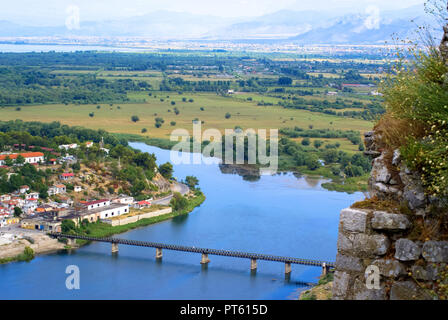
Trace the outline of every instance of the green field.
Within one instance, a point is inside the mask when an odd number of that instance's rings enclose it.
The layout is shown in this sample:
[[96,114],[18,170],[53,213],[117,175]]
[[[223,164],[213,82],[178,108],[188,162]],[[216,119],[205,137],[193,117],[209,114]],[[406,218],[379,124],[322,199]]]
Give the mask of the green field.
[[[94,129],[103,129],[115,133],[123,133],[140,134],[143,128],[147,128],[146,136],[168,139],[173,129],[178,128],[184,128],[191,131],[193,120],[197,118],[206,123],[202,124],[203,129],[216,128],[221,131],[239,126],[244,129],[251,128],[257,129],[262,128],[266,129],[298,126],[305,128],[311,125],[316,129],[325,128],[348,130],[367,131],[372,127],[372,123],[365,120],[340,117],[302,110],[288,109],[277,106],[257,106],[258,98],[253,101],[231,97],[219,96],[213,93],[189,93],[181,94],[170,92],[154,92],[151,97],[145,92],[137,92],[127,94],[131,99],[145,101],[141,103],[117,104],[98,104],[102,107],[98,110],[96,105],[65,105],[61,104],[29,106],[21,106],[21,110],[17,112],[16,107],[0,107],[0,120],[11,120],[20,119],[26,121],[39,121],[44,122],[59,121],[64,124],[82,126]],[[165,121],[161,128],[155,128],[155,117],[162,117]],[[135,123],[131,121],[131,115],[137,115],[141,120]],[[183,97],[188,99],[192,98],[195,102],[182,102]],[[174,107],[178,108],[180,112],[177,116],[173,111]],[[225,119],[225,115],[228,111],[231,115],[230,119]],[[170,121],[176,121],[175,127],[170,125]],[[89,116],[90,112],[94,112],[94,117]],[[175,105],[171,105],[171,101],[175,101]],[[159,98],[165,99],[162,103]],[[204,111],[199,110],[203,107]]]

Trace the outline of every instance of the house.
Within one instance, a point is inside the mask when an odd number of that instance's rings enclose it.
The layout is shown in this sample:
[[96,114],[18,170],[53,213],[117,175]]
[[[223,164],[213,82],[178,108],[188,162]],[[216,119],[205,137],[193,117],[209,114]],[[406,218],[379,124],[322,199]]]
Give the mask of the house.
[[140,209],[147,208],[151,206],[151,202],[147,201],[148,200],[145,200],[137,202],[134,206],[135,208]]
[[111,203],[111,201],[107,199],[102,199],[98,200],[90,201],[84,203],[84,207],[85,206],[87,210],[90,210],[102,207],[109,206]]
[[19,189],[19,191],[22,195],[23,194],[30,190],[30,187],[25,185],[23,187],[22,185]]
[[78,148],[78,144],[74,143],[73,144],[59,145],[59,149],[63,149],[67,150],[72,149],[76,149]]
[[39,162],[44,162],[44,154],[41,152],[31,152],[27,153],[21,153],[5,154],[1,154],[0,157],[0,165],[5,165],[8,158],[12,160],[15,162],[19,155],[23,157],[25,161],[25,163],[34,164],[41,163]]
[[110,150],[106,148],[99,148],[107,154],[109,154],[109,152]]
[[40,217],[24,219],[21,222],[21,228],[34,230],[47,231],[61,232],[61,226],[62,222],[51,217],[44,217],[40,216]]
[[230,89],[227,91],[227,94],[234,94],[234,90]]
[[62,184],[58,184],[58,185],[51,186],[48,190],[48,195],[52,196],[53,195],[64,193],[66,193],[66,186]]
[[39,193],[37,192],[32,192],[27,194],[26,193],[25,198],[26,200],[39,199]]
[[59,175],[59,179],[62,180],[66,181],[67,180],[73,179],[74,178],[74,174],[72,173],[61,173],[63,174]]
[[57,159],[53,158],[49,159],[49,164],[52,165],[56,165],[57,163]]
[[[94,207],[89,209],[88,205],[86,209],[75,212],[65,217],[65,219],[69,219],[73,221],[77,226],[80,221],[82,221],[85,219],[90,222],[95,222],[101,219],[107,219],[119,216],[125,214],[129,213],[129,206],[125,204],[115,203],[111,203],[107,200],[109,204],[104,206],[104,202],[98,203],[93,204],[96,205],[100,204],[100,207]],[[97,201],[102,201],[101,199]]]
[[1,213],[0,211],[0,227],[4,227],[10,225],[15,224],[19,222],[19,218],[12,216],[8,213]]
[[82,191],[82,187],[80,186],[74,186],[74,192],[81,192]]
[[126,204],[130,205],[134,203],[134,198],[130,196],[123,196],[123,195],[117,198],[112,200],[113,203],[117,203]]
[[89,148],[93,146],[93,142],[91,141],[89,141],[85,143],[87,149],[88,148]]
[[338,92],[334,91],[331,91],[327,92],[327,95],[330,96],[334,96],[338,95]]
[[8,194],[3,194],[5,195],[0,195],[0,202],[7,201],[11,200],[11,196]]

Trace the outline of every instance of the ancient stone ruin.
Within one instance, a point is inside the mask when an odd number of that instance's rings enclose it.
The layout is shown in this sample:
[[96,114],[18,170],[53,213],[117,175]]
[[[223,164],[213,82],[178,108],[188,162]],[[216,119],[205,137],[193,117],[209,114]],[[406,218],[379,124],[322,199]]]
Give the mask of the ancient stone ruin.
[[[371,176],[369,180],[370,198],[341,211],[338,237],[336,262],[333,287],[333,299],[385,300],[434,299],[438,297],[438,280],[448,265],[448,235],[446,231],[446,217],[448,213],[439,202],[426,196],[418,174],[410,171],[401,159],[399,149],[392,152],[381,149],[379,136],[374,132],[365,133],[366,153],[373,158]],[[375,284],[374,279],[375,273],[379,273],[379,283]]]

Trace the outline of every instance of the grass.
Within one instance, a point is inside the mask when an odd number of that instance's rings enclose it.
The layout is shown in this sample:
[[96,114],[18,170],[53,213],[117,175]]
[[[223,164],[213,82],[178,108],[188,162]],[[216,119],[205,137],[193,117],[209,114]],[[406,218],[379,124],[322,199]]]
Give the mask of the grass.
[[[148,96],[147,92],[133,92],[129,94],[130,99],[144,101],[140,103],[115,104],[111,106],[102,103],[100,109],[96,108],[97,104],[87,105],[65,105],[61,104],[30,106],[21,106],[21,111],[16,111],[14,107],[0,108],[0,119],[5,120],[11,120],[20,119],[24,121],[37,121],[46,122],[57,121],[72,126],[77,125],[93,129],[103,129],[113,133],[140,134],[143,127],[149,130],[143,135],[147,137],[168,139],[173,129],[182,128],[192,131],[192,121],[196,118],[206,122],[202,125],[202,129],[215,128],[224,133],[224,129],[233,129],[236,125],[243,128],[266,129],[300,126],[305,127],[312,125],[316,128],[331,128],[345,130],[355,130],[361,132],[370,130],[372,126],[371,122],[358,119],[346,118],[301,110],[287,109],[277,106],[257,106],[255,101],[220,96],[210,93],[187,93],[181,94],[170,92],[153,92],[152,96]],[[155,128],[155,117],[162,117],[165,121],[161,128]],[[141,120],[135,123],[131,121],[131,115],[138,115]],[[193,103],[181,101],[183,97],[195,99]],[[174,106],[179,109],[180,114],[176,116],[173,110]],[[231,115],[230,120],[224,117],[228,111]],[[175,121],[177,126],[171,126],[170,121]],[[90,112],[94,112],[94,117],[89,117]],[[175,101],[176,105],[171,105],[171,101]],[[167,94],[171,98],[166,98]],[[164,101],[159,100],[163,97]],[[204,111],[199,110],[203,107]]]
[[34,250],[27,246],[25,248],[23,253],[18,255],[14,257],[0,259],[0,264],[5,264],[10,262],[19,261],[31,261],[34,257]]

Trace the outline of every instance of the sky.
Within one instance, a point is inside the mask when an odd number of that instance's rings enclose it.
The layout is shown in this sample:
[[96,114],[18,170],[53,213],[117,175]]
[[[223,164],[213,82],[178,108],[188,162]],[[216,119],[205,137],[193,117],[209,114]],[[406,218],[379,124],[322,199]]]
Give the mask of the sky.
[[355,11],[360,12],[365,12],[366,8],[374,6],[380,10],[392,10],[404,8],[424,3],[425,0],[303,0],[178,0],[39,0],[18,0],[10,1],[2,0],[0,6],[0,19],[28,25],[63,25],[70,14],[76,13],[81,21],[96,21],[125,18],[162,10],[168,11],[185,12],[196,14],[217,16],[227,18],[253,17],[271,13],[281,10],[293,10],[297,11],[312,10],[336,10],[346,13]]

